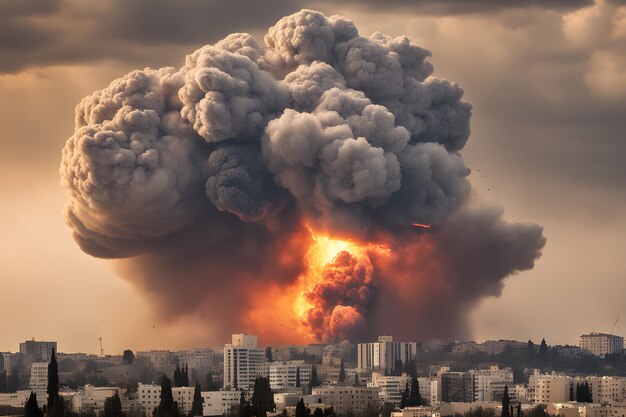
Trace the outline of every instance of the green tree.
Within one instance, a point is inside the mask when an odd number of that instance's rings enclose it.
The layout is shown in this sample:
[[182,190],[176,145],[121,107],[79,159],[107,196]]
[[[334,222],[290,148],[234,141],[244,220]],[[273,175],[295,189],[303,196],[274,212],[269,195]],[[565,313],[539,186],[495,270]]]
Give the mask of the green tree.
[[305,405],[303,399],[301,398],[298,402],[296,406],[295,413],[295,417],[309,417],[310,413],[310,409]]
[[31,392],[31,393],[25,405],[24,410],[24,417],[43,417],[43,411],[39,408],[35,392]]
[[405,389],[402,393],[401,397],[400,408],[402,409],[408,406],[408,404],[410,392],[408,382],[405,387]]
[[273,411],[276,407],[273,396],[273,393],[270,386],[269,378],[258,376],[255,380],[254,388],[251,402],[257,416],[258,417],[265,417],[268,412]]
[[324,411],[320,408],[318,407],[314,409],[313,416],[315,417],[324,417]]
[[339,372],[338,381],[340,383],[344,383],[345,381],[346,374],[345,373],[345,367],[343,359],[342,359],[340,363],[340,368]]
[[408,399],[407,404],[408,406],[413,407],[423,405],[423,401],[419,389],[419,383],[416,377],[412,377],[410,385],[410,391],[408,395]]
[[173,400],[172,389],[172,381],[164,374],[161,379],[161,389],[160,400],[159,405],[155,408],[154,413],[154,417],[179,417],[179,413],[178,404]]
[[510,411],[510,397],[508,391],[508,385],[505,385],[502,401],[502,410],[501,417],[512,417]]
[[104,404],[104,412],[103,417],[125,417],[125,413],[122,412],[122,407],[121,400],[117,391],[113,396],[106,398]]
[[191,416],[202,416],[203,414],[203,409],[201,391],[201,387],[199,383],[196,383],[194,391],[193,403],[192,404]]
[[301,382],[300,367],[296,367],[296,376],[295,387],[299,387],[298,388],[301,386]]
[[47,417],[64,417],[65,413],[65,406],[63,398],[59,394],[59,388],[58,365],[56,358],[55,350],[52,349],[51,359],[48,365],[48,371],[47,392],[48,396],[46,413]]

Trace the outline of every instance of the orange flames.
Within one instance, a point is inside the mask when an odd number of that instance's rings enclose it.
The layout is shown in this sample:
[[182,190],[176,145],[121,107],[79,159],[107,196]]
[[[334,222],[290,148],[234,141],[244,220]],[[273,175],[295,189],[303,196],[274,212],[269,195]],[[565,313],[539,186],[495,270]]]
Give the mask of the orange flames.
[[421,228],[430,229],[431,227],[431,225],[418,223],[412,223],[411,226],[417,228]]
[[247,316],[247,327],[256,331],[265,341],[297,343],[308,343],[316,341],[316,337],[306,320],[308,312],[315,307],[307,296],[324,278],[323,269],[336,258],[339,253],[346,252],[359,259],[366,258],[369,264],[369,255],[374,253],[378,256],[384,256],[389,253],[389,249],[384,245],[371,243],[362,244],[357,241],[334,238],[328,235],[318,234],[309,228],[311,243],[307,250],[305,258],[304,272],[288,285],[275,285],[269,288],[263,287],[263,302],[254,302],[255,306]]

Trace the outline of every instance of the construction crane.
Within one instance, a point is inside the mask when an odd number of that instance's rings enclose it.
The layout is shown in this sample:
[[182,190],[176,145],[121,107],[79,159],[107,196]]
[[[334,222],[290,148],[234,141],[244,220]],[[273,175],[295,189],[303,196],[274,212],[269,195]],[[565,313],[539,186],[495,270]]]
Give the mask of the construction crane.
[[619,320],[620,316],[618,315],[609,334],[612,335],[614,334],[614,331],[617,324]]

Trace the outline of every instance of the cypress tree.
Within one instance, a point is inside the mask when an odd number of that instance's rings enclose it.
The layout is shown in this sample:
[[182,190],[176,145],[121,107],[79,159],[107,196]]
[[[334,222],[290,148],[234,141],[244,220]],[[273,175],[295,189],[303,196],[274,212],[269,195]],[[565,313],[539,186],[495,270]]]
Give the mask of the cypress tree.
[[201,388],[199,383],[196,383],[195,387],[191,413],[192,416],[203,416],[203,409],[201,393]]
[[39,408],[35,392],[31,392],[30,396],[25,404],[24,411],[24,417],[43,417],[43,411]]
[[159,405],[155,408],[154,413],[154,417],[179,417],[178,404],[173,400],[172,387],[172,381],[165,375],[163,375],[161,381],[161,389],[160,400]]
[[410,393],[409,391],[409,387],[408,383],[407,383],[401,397],[400,408],[402,409],[408,406],[409,397]]
[[354,384],[355,387],[359,387],[360,385],[359,379],[359,375],[357,371],[355,371],[355,375]]
[[183,381],[182,379],[183,386],[187,387],[190,386],[189,377],[189,371],[188,364],[185,364],[185,368],[183,376]]
[[314,365],[312,368],[311,375],[310,384],[309,384],[311,388],[314,387],[319,386],[320,384],[318,376],[316,367]]
[[343,358],[340,363],[340,369],[339,373],[338,382],[341,383],[345,382],[345,376],[346,378],[345,372],[345,368]]
[[407,403],[408,406],[418,406],[422,405],[422,400],[421,395],[419,389],[419,384],[417,378],[413,377],[412,379],[411,377],[411,383],[409,395]]
[[512,417],[510,413],[510,397],[508,391],[508,385],[505,385],[504,392],[502,400],[502,412],[501,417]]
[[121,400],[117,391],[113,396],[106,398],[104,404],[104,412],[103,417],[123,417],[126,415],[122,411],[122,407]]
[[55,350],[52,349],[51,359],[48,365],[48,371],[47,392],[48,396],[46,413],[47,417],[63,417],[65,414],[65,406],[63,398],[59,394],[59,388],[58,365],[56,358]]
[[270,387],[269,378],[258,376],[255,380],[253,395],[251,401],[253,407],[256,413],[257,417],[265,417],[268,412],[273,411],[276,407],[273,397],[273,393]]
[[310,410],[306,406],[304,403],[303,399],[301,398],[298,402],[296,406],[295,413],[295,417],[308,417],[310,414]]

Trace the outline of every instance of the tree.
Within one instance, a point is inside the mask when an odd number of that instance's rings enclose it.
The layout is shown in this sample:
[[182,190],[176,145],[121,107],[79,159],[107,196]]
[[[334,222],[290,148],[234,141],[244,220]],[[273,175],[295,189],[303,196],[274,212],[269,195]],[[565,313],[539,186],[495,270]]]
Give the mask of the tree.
[[315,408],[313,415],[315,417],[324,417],[324,412],[321,408],[317,407],[318,408]]
[[342,359],[340,363],[340,367],[338,381],[340,383],[344,383],[346,375],[345,374],[345,367],[343,359]]
[[161,379],[161,389],[160,400],[159,405],[155,408],[154,413],[154,417],[179,417],[178,404],[173,400],[172,389],[172,381],[164,374]]
[[504,417],[512,417],[510,411],[510,397],[508,391],[508,385],[505,385],[502,401],[502,412],[501,416]]
[[542,358],[545,358],[547,355],[548,350],[548,346],[545,340],[545,338],[543,338],[541,344],[540,343],[539,353]]
[[59,388],[58,365],[54,349],[52,349],[51,358],[48,367],[48,372],[47,391],[48,397],[46,413],[47,417],[63,417],[65,414],[65,406],[63,398],[59,394]]
[[177,362],[173,377],[174,386],[178,387],[182,386],[182,382],[181,371],[179,362]]
[[298,402],[296,406],[295,413],[295,417],[309,417],[310,413],[310,409],[305,405],[303,399],[301,398]]
[[407,405],[411,407],[423,405],[421,395],[419,389],[419,382],[414,376],[411,380],[411,387],[408,397]]
[[408,383],[407,383],[403,392],[401,396],[400,408],[402,409],[408,406],[409,396],[410,394],[409,387]]
[[192,404],[191,416],[203,416],[203,409],[201,391],[201,387],[199,383],[196,383],[194,391],[193,403]]
[[123,363],[128,364],[133,364],[134,362],[134,354],[132,350],[126,349],[128,350],[124,350],[123,355]]
[[273,411],[276,407],[274,400],[273,393],[270,387],[269,378],[258,376],[255,380],[254,388],[251,402],[258,417],[265,417],[268,412]]
[[359,375],[357,371],[355,371],[354,385],[355,387],[359,387],[360,385],[359,379]]
[[122,412],[122,407],[121,400],[117,391],[113,396],[106,398],[104,404],[104,412],[103,417],[125,417],[125,413]]
[[189,371],[188,364],[185,364],[184,372],[183,372],[181,380],[182,384],[182,386],[188,387],[189,385]]
[[31,392],[31,393],[25,405],[24,410],[24,417],[43,417],[43,411],[39,408],[35,392]]
[[265,353],[266,361],[268,362],[272,362],[273,360],[272,349],[273,348],[269,346],[265,348]]

